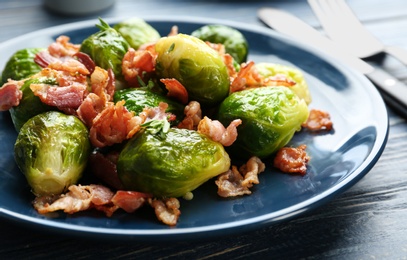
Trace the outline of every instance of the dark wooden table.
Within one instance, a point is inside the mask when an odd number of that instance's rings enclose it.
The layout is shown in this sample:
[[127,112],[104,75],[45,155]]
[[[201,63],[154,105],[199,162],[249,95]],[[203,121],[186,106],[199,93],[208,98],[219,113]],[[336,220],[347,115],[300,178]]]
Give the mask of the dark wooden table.
[[[192,259],[225,258],[231,259],[267,257],[273,259],[407,259],[407,122],[389,108],[390,133],[387,145],[380,159],[371,171],[358,183],[332,201],[313,211],[292,220],[240,235],[208,240],[189,242],[158,243],[93,240],[68,236],[35,229],[27,229],[5,219],[0,219],[0,259],[73,259],[96,258],[122,259],[126,258],[145,259]],[[0,42],[43,28],[87,19],[144,15],[182,15],[217,18],[262,25],[256,16],[257,9],[264,6],[276,7],[289,11],[317,28],[321,29],[306,1],[302,0],[237,1],[229,0],[137,0],[118,0],[114,6],[99,13],[86,16],[65,16],[50,12],[44,8],[41,0],[1,0],[0,5]],[[403,0],[369,1],[363,0],[348,0],[349,4],[368,28],[379,38],[387,44],[392,44],[407,48],[407,1]],[[401,80],[407,83],[407,68],[391,58],[386,57],[379,65]]]

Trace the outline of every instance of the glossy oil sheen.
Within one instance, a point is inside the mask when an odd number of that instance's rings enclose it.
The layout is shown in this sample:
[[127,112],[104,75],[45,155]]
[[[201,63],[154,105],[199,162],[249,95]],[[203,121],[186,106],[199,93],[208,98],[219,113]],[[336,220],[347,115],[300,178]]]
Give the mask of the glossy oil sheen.
[[[211,180],[196,190],[192,201],[181,200],[181,216],[176,227],[171,228],[158,222],[153,214],[151,209],[147,207],[133,214],[117,212],[109,219],[99,212],[85,212],[70,216],[60,213],[51,217],[39,215],[31,206],[32,195],[22,173],[18,170],[13,157],[13,147],[16,135],[7,111],[0,114],[0,216],[28,225],[60,232],[109,238],[117,238],[161,241],[195,239],[241,232],[260,228],[266,225],[288,220],[323,204],[350,187],[363,177],[375,165],[383,150],[388,136],[388,120],[386,108],[380,95],[371,83],[362,75],[351,70],[317,50],[275,33],[269,29],[219,20],[200,19],[185,17],[178,18],[164,17],[146,17],[144,18],[164,36],[168,33],[172,25],[177,24],[180,32],[189,33],[203,25],[212,23],[224,24],[235,27],[244,34],[248,41],[250,49],[248,60],[273,62],[296,66],[303,71],[308,82],[313,99],[311,107],[325,110],[329,112],[334,123],[334,131],[327,133],[309,133],[305,131],[296,134],[290,145],[306,144],[311,158],[307,175],[303,177],[282,174],[271,167],[271,160],[264,160],[268,169],[260,175],[260,184],[254,187],[252,195],[231,199],[223,199],[216,195],[217,188]],[[69,35],[73,43],[79,43],[89,35],[97,30],[95,20],[50,28],[10,40],[0,45],[0,68],[4,67],[9,55],[19,48],[46,46],[61,34]],[[105,20],[113,24],[120,20]]]

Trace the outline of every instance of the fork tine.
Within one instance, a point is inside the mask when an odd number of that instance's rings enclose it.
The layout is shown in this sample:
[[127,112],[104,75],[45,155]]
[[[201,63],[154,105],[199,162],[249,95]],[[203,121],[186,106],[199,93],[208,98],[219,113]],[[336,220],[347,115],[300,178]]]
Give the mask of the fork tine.
[[[325,0],[308,0],[308,1],[315,13],[319,19],[323,28],[324,28],[326,33],[332,38],[347,37],[347,33],[342,28],[348,27],[342,24],[346,21],[345,17],[337,17],[342,14],[338,10],[337,4],[335,1]],[[335,32],[335,35],[332,33]],[[341,24],[340,26],[337,24]]]
[[[348,47],[349,51],[360,57],[364,58],[374,54],[377,50],[382,48],[383,44],[378,41],[373,35],[369,33],[344,0],[307,0],[314,11],[326,33],[331,39],[343,45]],[[369,46],[365,45],[368,40]]]
[[381,52],[387,53],[395,57],[404,64],[407,65],[407,51],[403,48],[395,46],[386,46],[371,33],[367,30],[352,10],[347,4],[345,0],[308,0],[309,4],[318,18],[327,35],[351,53],[361,58],[366,58]]

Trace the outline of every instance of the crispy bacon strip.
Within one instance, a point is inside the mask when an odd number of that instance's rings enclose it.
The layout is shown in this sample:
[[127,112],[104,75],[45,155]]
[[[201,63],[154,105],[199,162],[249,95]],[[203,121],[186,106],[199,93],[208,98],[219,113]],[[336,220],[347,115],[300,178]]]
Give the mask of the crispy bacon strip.
[[242,64],[240,69],[236,77],[231,81],[230,90],[231,93],[242,90],[248,87],[256,87],[261,86],[262,79],[255,68],[255,64],[252,60],[250,62]]
[[135,191],[126,191],[120,190],[115,193],[115,195],[111,198],[112,203],[122,209],[128,213],[132,213],[134,212],[145,204],[147,203],[147,198],[152,198],[152,194],[143,193]]
[[229,77],[231,82],[237,77],[237,73],[238,74],[234,65],[234,60],[232,56],[230,54],[226,53],[222,55],[223,61],[225,64],[227,68]]
[[93,126],[93,121],[97,115],[105,109],[109,101],[112,101],[115,89],[114,81],[114,75],[111,69],[107,70],[107,71],[99,67],[95,67],[93,72],[91,76],[91,86],[92,92],[88,94],[76,111],[78,116],[89,128]]
[[274,159],[274,166],[284,172],[289,173],[298,173],[301,175],[305,175],[307,170],[307,164],[310,159],[306,152],[306,145],[302,144],[296,148],[290,147],[284,147],[279,150],[276,155]]
[[93,125],[93,121],[100,112],[105,108],[106,104],[105,100],[104,100],[97,95],[93,93],[89,93],[83,101],[82,103],[76,111],[79,119],[89,128]]
[[139,87],[139,78],[146,82],[149,78],[148,73],[155,71],[155,66],[157,54],[153,50],[152,48],[148,48],[143,50],[134,50],[133,48],[129,48],[122,61],[122,72],[127,83],[132,87]]
[[249,61],[251,62],[241,64],[241,70],[237,74],[237,76],[231,78],[230,92],[232,93],[238,91],[248,88],[254,88],[266,86],[281,86],[292,87],[297,83],[294,81],[289,79],[286,75],[280,74],[265,78],[259,74],[257,70],[253,61]]
[[324,130],[329,131],[333,129],[333,123],[330,118],[330,114],[327,112],[321,110],[315,109],[311,109],[308,118],[306,122],[302,124],[302,127],[306,128],[312,131],[317,131]]
[[8,80],[8,82],[3,85],[0,89],[0,111],[6,111],[10,109],[15,106],[18,106],[23,95],[22,91],[20,89],[23,82],[21,81]]
[[188,93],[186,89],[177,79],[173,78],[162,78],[164,79],[160,79],[160,80],[165,86],[168,91],[167,96],[176,100],[183,104],[187,104],[188,100]]
[[237,127],[243,122],[239,119],[234,119],[226,129],[220,122],[216,120],[212,120],[205,116],[198,124],[198,132],[206,135],[215,141],[220,142],[224,146],[231,146],[236,139],[238,134],[237,131]]
[[102,211],[109,217],[118,209],[120,208],[129,213],[132,213],[142,206],[147,203],[147,199],[152,198],[150,194],[133,191],[128,191],[118,190],[117,192],[113,192],[108,188],[102,185],[95,185],[91,184],[86,186],[78,185],[72,185],[68,188],[68,192],[60,195],[52,196],[37,197],[33,203],[35,209],[41,214],[45,214],[61,210],[68,214],[74,214],[74,213],[91,209]]
[[96,205],[98,206],[107,205],[111,200],[114,194],[110,189],[100,185],[89,185],[85,186],[77,185],[71,185],[68,189],[69,191],[65,194],[58,196],[52,196],[38,197],[34,200],[33,204],[35,209],[41,214],[45,214],[51,212],[62,210],[66,213],[71,214],[89,209]]
[[174,36],[178,34],[179,30],[178,31],[178,26],[174,25],[175,26],[172,26],[170,31],[168,35],[166,36]]
[[77,53],[80,49],[80,45],[76,44],[70,43],[70,38],[67,36],[62,35],[57,38],[55,42],[49,45],[48,50],[51,55],[55,57],[70,56],[72,56]]
[[61,71],[65,71],[71,73],[78,73],[84,75],[88,75],[91,73],[90,72],[85,64],[76,59],[72,56],[68,56],[56,57],[52,56],[49,52],[45,51],[44,51],[37,53],[34,59],[34,60],[37,64],[43,68],[49,68]]
[[230,170],[218,176],[217,180],[215,182],[218,187],[218,195],[222,197],[230,197],[241,196],[247,194],[251,194],[250,188],[255,184],[258,184],[259,182],[257,175],[265,170],[265,166],[263,162],[257,157],[251,157],[246,164],[241,166],[239,170],[236,166],[233,165]]
[[185,105],[184,112],[185,116],[183,120],[179,123],[177,127],[180,128],[192,130],[196,130],[198,125],[202,118],[202,111],[200,105],[200,103],[196,101],[190,101],[186,107]]
[[125,101],[120,101],[115,104],[108,102],[106,107],[93,119],[92,126],[90,129],[90,139],[92,144],[97,147],[103,147],[112,145],[116,143],[120,143],[125,140],[129,138],[136,133],[144,122],[146,118],[145,113],[141,113],[138,117],[133,115],[135,114],[127,110],[124,106]]
[[44,104],[61,108],[68,108],[77,109],[83,102],[86,90],[86,85],[74,82],[69,86],[53,86],[46,84],[31,84],[30,87],[34,94],[39,97]]
[[157,218],[164,223],[170,226],[175,226],[181,213],[180,209],[179,211],[180,205],[178,199],[174,198],[170,198],[168,199],[159,200],[157,199],[149,199],[148,201],[150,205],[154,208]]
[[88,54],[82,52],[78,52],[74,54],[73,57],[77,58],[79,62],[83,64],[87,69],[89,72],[89,74],[92,74],[95,69],[96,65],[95,63]]

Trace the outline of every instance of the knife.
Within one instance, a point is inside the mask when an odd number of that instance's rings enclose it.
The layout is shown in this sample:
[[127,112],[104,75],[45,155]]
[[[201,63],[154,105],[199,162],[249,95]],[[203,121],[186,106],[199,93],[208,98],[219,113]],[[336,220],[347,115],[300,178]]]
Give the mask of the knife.
[[277,9],[267,7],[259,9],[258,16],[262,22],[277,31],[297,39],[302,42],[323,51],[341,61],[350,67],[365,75],[377,88],[388,105],[395,109],[402,116],[407,118],[407,86],[396,78],[383,70],[374,67],[361,59],[351,55],[342,50],[341,47],[331,40],[323,36],[315,29],[293,15]]

